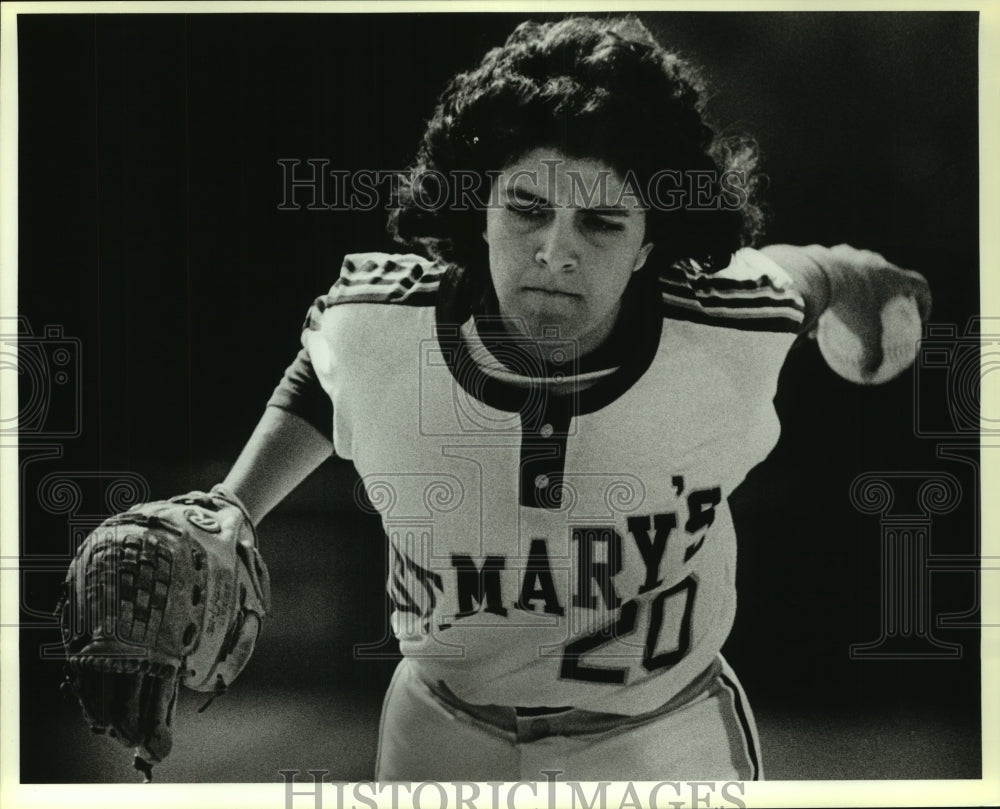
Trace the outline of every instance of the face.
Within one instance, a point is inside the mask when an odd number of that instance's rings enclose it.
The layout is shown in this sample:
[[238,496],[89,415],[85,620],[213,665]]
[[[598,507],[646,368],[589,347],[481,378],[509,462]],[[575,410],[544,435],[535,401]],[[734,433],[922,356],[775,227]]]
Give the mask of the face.
[[490,271],[502,314],[509,322],[509,327],[538,340],[547,328],[555,328],[559,338],[576,340],[580,356],[598,348],[609,336],[621,309],[621,297],[633,273],[642,267],[653,245],[645,242],[645,212],[634,195],[628,193],[617,173],[601,161],[568,157],[556,149],[534,149],[505,168],[496,180],[487,214],[484,238],[488,244]]

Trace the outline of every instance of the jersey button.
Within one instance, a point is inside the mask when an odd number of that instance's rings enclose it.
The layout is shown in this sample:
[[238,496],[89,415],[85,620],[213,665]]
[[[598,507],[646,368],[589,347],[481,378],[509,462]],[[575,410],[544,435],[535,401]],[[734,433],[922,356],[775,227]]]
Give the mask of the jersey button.
[[531,725],[531,729],[532,735],[539,737],[546,736],[550,733],[550,725],[548,721],[544,719],[535,719]]
[[554,432],[554,427],[550,424],[544,424],[540,429],[540,435],[545,438],[548,438],[552,436]]
[[545,488],[549,485],[549,478],[546,474],[541,474],[536,477],[534,482],[536,487],[540,489]]

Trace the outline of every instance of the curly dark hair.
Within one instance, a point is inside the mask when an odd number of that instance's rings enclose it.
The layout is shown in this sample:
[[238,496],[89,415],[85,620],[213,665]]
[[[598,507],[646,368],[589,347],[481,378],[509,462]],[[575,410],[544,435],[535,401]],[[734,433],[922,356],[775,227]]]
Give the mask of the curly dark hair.
[[[484,267],[487,259],[482,208],[465,210],[453,205],[430,206],[420,200],[439,199],[441,179],[466,174],[478,175],[487,186],[490,176],[535,148],[552,147],[572,157],[600,159],[624,177],[630,172],[637,182],[635,191],[647,208],[647,241],[654,241],[659,262],[695,261],[707,272],[726,266],[733,251],[754,241],[764,218],[754,195],[759,181],[756,143],[744,137],[721,136],[709,124],[704,114],[705,90],[697,68],[661,46],[643,23],[632,16],[607,19],[573,16],[554,22],[525,22],[518,26],[503,46],[490,50],[475,69],[456,75],[443,91],[389,222],[389,232],[405,245],[422,245],[432,256],[468,269]],[[650,178],[662,170],[703,173],[714,178],[709,196],[718,196],[723,175],[739,181],[741,205],[709,210],[693,210],[686,204],[670,211],[646,198]]]

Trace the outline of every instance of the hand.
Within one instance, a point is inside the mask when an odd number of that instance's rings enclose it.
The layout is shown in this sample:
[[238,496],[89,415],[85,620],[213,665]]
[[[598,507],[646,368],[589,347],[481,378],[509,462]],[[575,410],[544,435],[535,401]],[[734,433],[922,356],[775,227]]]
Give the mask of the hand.
[[829,282],[827,310],[831,312],[861,340],[863,353],[862,366],[866,373],[873,373],[881,366],[883,359],[882,310],[889,301],[898,296],[915,298],[922,322],[926,322],[930,315],[932,300],[927,280],[919,273],[903,269],[891,263],[878,253],[841,244],[833,247],[810,245],[797,248],[816,263]]
[[67,688],[79,699],[87,722],[95,732],[112,736],[126,746],[136,748],[135,766],[151,779],[151,765],[167,757],[172,747],[172,722],[179,684],[197,690],[222,693],[247,663],[270,600],[267,572],[256,548],[256,536],[242,506],[217,488],[210,495],[199,492],[142,505],[106,521],[84,541],[67,573],[59,615],[67,658]]
[[820,316],[827,310],[843,323],[860,341],[862,349],[861,370],[864,375],[874,374],[883,362],[882,310],[889,301],[898,296],[911,296],[915,299],[922,323],[928,319],[931,307],[931,295],[926,280],[918,273],[898,268],[876,252],[856,249],[846,244],[830,247],[818,245],[796,246],[777,244],[762,247],[760,251],[772,259],[788,273],[794,285],[804,296],[807,307],[807,326],[811,337],[816,337],[815,327]]

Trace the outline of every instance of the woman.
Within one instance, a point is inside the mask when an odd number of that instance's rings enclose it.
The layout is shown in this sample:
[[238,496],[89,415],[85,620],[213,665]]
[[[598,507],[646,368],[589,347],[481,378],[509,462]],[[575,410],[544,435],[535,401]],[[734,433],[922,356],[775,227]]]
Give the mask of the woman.
[[761,233],[753,146],[717,135],[702,115],[703,92],[693,68],[660,46],[638,20],[573,18],[551,24],[524,23],[476,68],[451,80],[431,120],[390,228],[399,239],[425,255],[350,254],[332,288],[309,311],[300,352],[228,477],[213,492],[256,523],[332,452],[353,460],[387,530],[392,565],[387,586],[395,608],[391,619],[403,656],[384,703],[376,777],[380,780],[538,780],[550,775],[573,780],[757,779],[763,774],[752,713],[735,675],[720,654],[735,612],[735,536],[726,497],[774,447],[779,430],[772,402],[779,371],[790,344],[830,308],[863,339],[871,369],[880,366],[881,307],[896,294],[917,296],[925,318],[930,300],[922,277],[852,248],[748,248]]
[[[733,619],[735,539],[724,498],[772,448],[779,432],[770,401],[785,351],[828,305],[831,280],[837,307],[877,314],[892,290],[922,290],[921,280],[862,253],[781,247],[733,254],[758,234],[753,147],[716,136],[700,112],[703,96],[692,68],[659,46],[639,21],[571,18],[554,24],[524,23],[475,69],[452,80],[427,128],[404,203],[390,223],[400,238],[426,247],[434,263],[416,256],[348,258],[339,281],[309,314],[303,352],[226,482],[258,519],[329,452],[329,422],[304,425],[294,414],[319,411],[299,402],[322,388],[333,402],[332,436],[336,453],[354,459],[385,522],[397,564],[389,583],[404,658],[384,705],[378,779],[539,779],[544,768],[578,778],[757,778],[761,772],[752,715],[735,677],[717,654]],[[425,185],[465,174],[492,179],[486,206],[421,205],[443,195]],[[407,544],[407,504],[439,480],[449,481],[452,502],[433,512],[433,531]],[[683,206],[663,205],[663,182],[680,177]],[[593,502],[610,491],[628,492],[613,509]],[[737,179],[737,205],[725,205],[725,179]],[[711,178],[699,206],[690,177]],[[391,506],[379,496],[387,484],[396,500]]]

